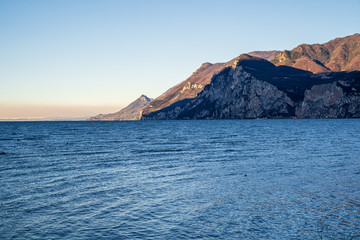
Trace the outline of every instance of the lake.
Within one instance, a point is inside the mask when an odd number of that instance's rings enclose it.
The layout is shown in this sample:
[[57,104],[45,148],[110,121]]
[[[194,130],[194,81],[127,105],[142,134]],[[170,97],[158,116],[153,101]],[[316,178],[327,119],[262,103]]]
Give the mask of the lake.
[[0,122],[0,239],[260,239],[354,239],[360,237],[360,119],[285,119],[281,120],[219,120],[173,121],[99,122]]

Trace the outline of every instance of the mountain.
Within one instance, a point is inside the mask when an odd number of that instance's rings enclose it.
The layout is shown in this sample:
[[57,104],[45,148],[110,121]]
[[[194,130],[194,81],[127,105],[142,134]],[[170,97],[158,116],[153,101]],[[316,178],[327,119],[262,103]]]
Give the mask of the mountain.
[[263,59],[244,54],[237,58],[231,66],[226,67],[212,78],[210,83],[195,97],[176,102],[167,107],[143,116],[142,119],[229,119],[254,118],[343,118],[360,117],[360,72],[336,72],[317,74],[287,66],[276,66]]
[[[204,63],[188,78],[182,82],[168,90],[149,104],[148,106],[144,108],[142,114],[146,115],[164,108],[169,106],[174,103],[185,99],[197,97],[195,96],[202,91],[205,86],[209,84],[213,75],[217,73],[224,68],[232,65],[236,58],[233,59],[224,63],[217,63],[213,64],[208,62]],[[251,55],[261,57],[265,59],[272,59],[281,51],[255,51],[248,54]]]
[[289,66],[304,70],[310,71],[314,73],[321,73],[335,71],[349,71],[360,70],[360,35],[359,33],[342,38],[337,38],[324,44],[303,44],[298,46],[290,51],[286,50],[279,53],[271,62],[278,66],[282,65]]
[[230,64],[233,60],[225,63],[217,63],[213,64],[209,63],[204,63],[188,78],[182,82],[177,85],[173,87],[157,98],[153,101],[148,106],[144,108],[143,113],[145,115],[158,110],[166,107],[178,101],[188,98],[194,98],[197,94],[203,90],[204,86],[210,83],[210,80],[213,75],[218,72],[222,69]]
[[[358,72],[338,72],[342,71],[349,71],[360,70],[360,33],[342,38],[338,38],[323,44],[302,44],[290,51],[254,51],[224,63],[204,63],[187,79],[168,90],[150,103],[145,104],[132,111],[133,106],[129,106],[119,112],[113,114],[97,115],[89,120],[127,120],[148,119],[187,119],[210,118],[250,118],[317,117],[357,117]],[[252,106],[253,93],[246,92],[249,86],[258,89],[251,85],[255,83],[270,91],[270,95],[261,97],[265,101],[275,101],[275,99],[269,100],[274,92],[283,96],[286,103],[286,110],[282,108],[281,113],[275,113],[280,109],[270,108],[264,102],[260,106],[264,109],[258,109],[254,112],[257,106]],[[245,78],[230,81],[231,77],[227,76],[222,87],[215,85],[216,81],[228,71],[236,71]],[[328,108],[333,102],[326,98],[336,93],[336,101],[346,101],[335,107],[330,115]],[[226,84],[242,80],[243,90],[235,88],[229,93]],[[209,89],[215,92],[220,88],[222,89],[224,96],[209,93]],[[215,102],[211,103],[203,99],[205,95],[211,96]],[[197,105],[199,99],[202,99],[202,105]],[[313,100],[317,98],[316,109]],[[229,106],[220,105],[223,100],[227,105]],[[225,109],[231,109],[230,113],[226,113]],[[204,111],[199,115],[196,111]],[[239,96],[243,102],[239,103]],[[272,110],[266,113],[265,109]],[[236,70],[238,65],[241,70]],[[350,85],[352,90],[348,90]],[[238,111],[243,111],[242,115]],[[133,112],[129,116],[128,112]]]
[[152,100],[152,99],[144,95],[141,95],[140,97],[126,107],[117,112],[108,114],[100,114],[95,116],[88,119],[88,121],[113,121],[132,120],[139,120],[141,115],[142,109],[148,105]]
[[255,51],[247,53],[248,55],[261,58],[265,59],[269,61],[274,59],[280,52],[281,51],[273,50],[271,51]]

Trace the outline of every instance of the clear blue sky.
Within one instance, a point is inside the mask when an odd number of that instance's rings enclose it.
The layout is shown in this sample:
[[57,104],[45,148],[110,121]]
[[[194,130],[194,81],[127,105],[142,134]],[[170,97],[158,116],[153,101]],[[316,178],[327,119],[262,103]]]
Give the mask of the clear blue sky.
[[204,62],[225,62],[240,54],[255,50],[278,50],[291,49],[302,43],[323,43],[335,38],[360,33],[360,0],[338,1],[292,1],[188,0],[113,0],[0,0],[0,117],[81,116],[117,111],[143,94],[156,98],[169,88],[185,79]]

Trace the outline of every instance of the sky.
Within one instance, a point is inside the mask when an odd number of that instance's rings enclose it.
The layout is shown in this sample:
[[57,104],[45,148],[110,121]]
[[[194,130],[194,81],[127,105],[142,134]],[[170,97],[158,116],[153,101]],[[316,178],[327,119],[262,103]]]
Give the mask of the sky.
[[155,98],[171,87],[186,79],[204,62],[225,62],[241,54],[256,50],[290,50],[302,43],[324,43],[335,38],[360,33],[360,0],[328,1],[316,0],[288,1],[234,0],[52,0],[0,0],[0,118],[83,117],[118,111],[142,95]]

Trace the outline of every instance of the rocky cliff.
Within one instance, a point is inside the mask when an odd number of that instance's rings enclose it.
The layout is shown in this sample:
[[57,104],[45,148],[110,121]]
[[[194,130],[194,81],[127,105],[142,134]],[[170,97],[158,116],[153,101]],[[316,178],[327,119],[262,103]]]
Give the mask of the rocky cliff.
[[[323,44],[302,44],[290,51],[256,51],[248,53],[248,55],[264,59],[269,60],[277,66],[287,66],[315,73],[323,73],[335,71],[347,71],[360,70],[360,33],[342,38],[338,38]],[[191,75],[188,79],[173,87],[157,98],[143,110],[143,115],[150,115],[151,113],[159,111],[172,105],[173,104],[178,105],[179,102],[194,98],[203,90],[205,86],[209,84],[213,76],[218,73],[223,69],[230,66],[235,62],[237,57],[225,63],[205,63]]]
[[312,118],[359,117],[360,111],[360,71],[348,72],[317,74],[285,66],[276,66],[265,60],[247,55],[242,55],[230,65],[212,77],[211,82],[194,98],[189,98],[175,103],[163,109],[144,115],[141,119],[231,119],[254,118]]
[[357,80],[337,81],[332,83],[313,86],[310,90],[306,90],[304,95],[304,99],[301,103],[296,110],[296,116],[299,116],[303,118],[360,118],[360,82],[358,77]]
[[230,62],[222,63],[218,63],[212,64],[207,62],[203,64],[188,78],[182,82],[177,85],[173,87],[157,98],[143,110],[143,114],[148,114],[166,107],[176,102],[184,99],[196,97],[198,93],[202,91],[205,86],[210,83],[211,77],[225,67],[232,64],[233,60],[228,61]]
[[[200,93],[206,85],[210,83],[212,76],[228,66],[231,66],[237,58],[236,58],[224,63],[204,63],[188,78],[182,82],[175,86],[171,88],[159,97],[153,101],[143,110],[143,114],[146,115],[164,108],[169,106],[174,103],[185,99],[192,98],[196,97],[198,93]],[[256,51],[248,53],[250,55],[262,58],[269,60],[274,58],[280,51]]]
[[145,107],[153,100],[144,95],[142,95],[137,99],[126,107],[117,112],[108,114],[100,114],[95,116],[88,119],[86,120],[91,121],[115,121],[134,120],[139,120],[141,116],[142,110]]

